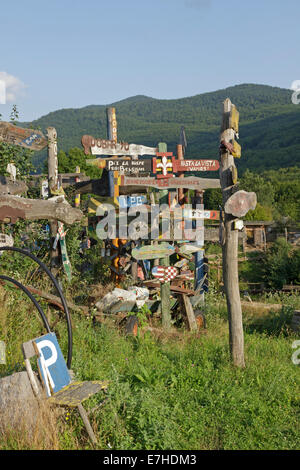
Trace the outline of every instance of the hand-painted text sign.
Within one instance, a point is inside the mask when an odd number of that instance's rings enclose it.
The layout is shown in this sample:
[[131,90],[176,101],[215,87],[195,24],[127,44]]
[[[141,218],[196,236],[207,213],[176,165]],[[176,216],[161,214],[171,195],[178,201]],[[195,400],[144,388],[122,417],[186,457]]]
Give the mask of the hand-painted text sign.
[[156,278],[162,283],[169,282],[173,279],[178,275],[178,271],[176,267],[172,266],[156,266],[152,268],[152,275]]
[[38,366],[41,378],[45,386],[47,395],[49,397],[63,388],[68,385],[71,381],[69,373],[55,334],[53,332],[38,338],[33,341],[34,346],[38,354]]
[[182,178],[178,177],[157,179],[153,177],[133,177],[121,176],[121,186],[146,186],[154,187],[159,189],[176,188],[183,188],[200,190],[204,189],[213,188],[220,188],[220,183],[219,179],[214,179],[194,177],[190,177]]
[[174,253],[175,249],[172,245],[163,242],[157,245],[146,245],[141,247],[135,248],[132,251],[132,255],[135,259],[139,260],[144,259],[152,259],[163,258],[171,255]]
[[42,149],[47,146],[47,140],[41,131],[18,127],[10,123],[4,122],[0,122],[0,141],[4,142],[9,144],[16,145],[29,149],[38,151]]
[[102,155],[130,155],[134,156],[141,155],[156,155],[157,149],[158,148],[154,148],[136,144],[129,144],[125,142],[120,142],[110,141],[102,139],[96,139],[88,135],[83,135],[81,142],[84,148],[85,154]]
[[256,206],[257,202],[257,198],[256,193],[252,192],[248,192],[241,190],[233,194],[226,202],[224,207],[226,214],[231,214],[236,217],[242,217],[246,215],[249,210],[254,210]]
[[147,196],[145,195],[138,195],[136,196],[119,196],[118,199],[119,204],[120,208],[126,208],[139,206],[145,204],[147,204]]
[[106,159],[106,169],[110,171],[117,171],[132,174],[144,173],[151,172],[151,160],[139,160],[117,159]]
[[197,209],[185,209],[184,208],[183,213],[184,218],[189,219],[197,220],[200,219],[204,219],[219,220],[219,211],[213,211]]
[[173,166],[172,159],[173,155],[172,152],[158,152],[155,158],[153,158],[153,173],[156,174],[157,178],[168,178],[173,177]]
[[219,168],[219,161],[217,160],[209,160],[205,159],[197,160],[176,160],[174,156],[172,160],[173,166],[173,171],[176,172],[187,172],[210,171],[217,171]]

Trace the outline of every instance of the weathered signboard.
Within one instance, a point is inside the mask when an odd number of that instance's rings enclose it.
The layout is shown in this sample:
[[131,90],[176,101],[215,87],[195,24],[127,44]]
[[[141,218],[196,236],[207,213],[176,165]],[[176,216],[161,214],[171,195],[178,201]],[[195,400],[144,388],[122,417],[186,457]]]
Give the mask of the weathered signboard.
[[152,177],[128,177],[122,175],[120,182],[121,186],[128,186],[132,185],[137,186],[154,187],[159,189],[178,188],[183,188],[199,190],[211,188],[220,188],[220,179],[214,179],[194,177],[190,177],[182,178],[178,177],[168,178],[163,178],[159,179]]
[[198,252],[203,251],[203,247],[198,244],[188,243],[181,245],[178,249],[178,253],[181,254],[187,255]]
[[157,245],[147,245],[140,247],[134,248],[132,251],[132,257],[138,260],[152,259],[163,258],[172,255],[176,249],[171,245],[167,243],[163,242]]
[[28,149],[38,151],[42,149],[47,146],[47,140],[41,131],[18,127],[10,123],[6,122],[0,122],[0,141],[13,145],[17,145]]
[[118,171],[131,174],[147,173],[151,172],[151,160],[137,160],[119,159],[106,159],[105,166],[107,170],[112,171]]
[[152,275],[156,278],[162,283],[169,282],[173,279],[178,275],[178,270],[176,267],[172,266],[156,266],[152,268]]
[[224,207],[226,214],[231,214],[236,217],[242,217],[246,215],[249,210],[254,210],[256,206],[257,200],[256,194],[253,192],[247,192],[243,190],[240,190],[230,196],[230,197],[226,202]]
[[141,145],[135,144],[130,144],[126,142],[116,142],[112,140],[98,139],[88,135],[83,135],[81,142],[84,148],[85,155],[93,154],[91,155],[129,155],[133,156],[144,155],[156,155],[157,148],[149,147]]
[[219,220],[219,211],[215,211],[196,209],[185,209],[184,208],[183,213],[184,218],[188,219],[197,220],[204,219]]
[[219,161],[217,160],[199,159],[201,160],[178,160],[173,157],[172,159],[173,167],[173,171],[176,172],[196,172],[203,171],[217,171],[219,168]]

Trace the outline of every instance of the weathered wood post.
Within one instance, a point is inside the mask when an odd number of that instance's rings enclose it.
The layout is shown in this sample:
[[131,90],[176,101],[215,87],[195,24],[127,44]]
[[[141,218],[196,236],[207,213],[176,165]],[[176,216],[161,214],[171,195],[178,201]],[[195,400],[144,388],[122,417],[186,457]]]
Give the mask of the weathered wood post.
[[[161,284],[161,290],[160,288],[161,298],[162,325],[163,329],[170,329],[171,325],[170,302],[170,282],[166,282]],[[159,204],[168,204],[168,190],[159,190]],[[158,143],[158,152],[167,152],[167,143]],[[169,266],[169,256],[161,259],[159,263],[163,266]]]
[[[107,120],[107,137],[109,141],[117,142],[117,130],[116,111],[114,107],[106,108]],[[110,196],[114,197],[114,202],[117,206],[118,202],[117,197],[119,196],[119,192],[118,179],[119,173],[116,171],[113,172],[109,171],[109,178]],[[119,257],[117,256],[112,262],[114,267],[118,272],[119,264]],[[118,251],[119,247],[119,238],[115,238],[112,242],[115,247]],[[118,281],[119,277],[116,273],[113,273],[113,277]]]
[[[227,303],[229,326],[229,336],[230,350],[234,366],[245,367],[244,354],[244,338],[238,274],[238,230],[234,230],[234,221],[236,217],[225,212],[224,215],[224,225],[225,239],[222,247],[223,257],[223,276]],[[236,175],[236,170],[233,153],[235,153],[238,145],[234,138],[238,132],[238,114],[235,107],[228,98],[224,101],[223,108],[223,116],[221,128],[220,173],[220,180],[222,191],[223,207],[234,192],[235,185],[233,175]]]
[[[58,170],[57,147],[57,133],[55,127],[47,127],[48,149],[48,178],[49,196],[53,195],[58,188]],[[58,221],[51,221],[50,224],[50,264],[51,268],[55,271],[61,262],[59,262],[60,258],[58,244],[53,248],[54,241],[57,235],[58,229]]]
[[[80,207],[80,197],[81,199],[80,193],[77,193],[75,196],[75,207],[78,208]],[[80,171],[80,167],[78,166],[76,166],[76,170],[75,170],[79,175]],[[75,183],[80,182],[80,177],[78,176],[79,177],[75,177]]]

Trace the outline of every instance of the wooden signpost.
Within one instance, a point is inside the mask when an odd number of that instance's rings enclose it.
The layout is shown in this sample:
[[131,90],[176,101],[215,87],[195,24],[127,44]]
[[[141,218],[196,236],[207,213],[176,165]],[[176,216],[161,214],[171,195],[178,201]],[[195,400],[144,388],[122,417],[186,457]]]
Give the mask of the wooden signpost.
[[81,140],[86,155],[92,154],[93,155],[106,155],[123,156],[128,155],[132,156],[145,155],[156,155],[157,148],[149,147],[137,144],[129,144],[125,142],[121,142],[119,143],[110,139],[111,140],[100,139],[96,139],[93,137],[88,135],[84,135]]
[[41,150],[47,146],[47,140],[41,131],[18,127],[10,123],[6,122],[0,122],[0,141],[13,145],[17,145],[28,149],[37,151]]
[[[223,275],[227,304],[229,324],[229,336],[230,350],[234,365],[240,367],[245,367],[244,352],[244,338],[238,274],[238,261],[237,257],[238,249],[238,231],[234,227],[235,216],[225,211],[223,225],[222,249],[223,253]],[[225,208],[233,194],[232,176],[233,172],[232,170],[235,165],[234,160],[234,148],[234,143],[237,136],[238,128],[238,114],[235,107],[228,98],[224,101],[220,141],[220,178],[222,190],[223,204]]]
[[120,196],[118,197],[119,207],[121,208],[125,208],[136,207],[142,205],[147,204],[148,200],[146,195],[132,195],[130,196]]
[[159,179],[152,177],[135,177],[121,176],[121,186],[136,186],[153,187],[159,189],[184,188],[199,190],[203,189],[214,188],[220,188],[220,183],[219,179],[211,179],[205,178],[193,177],[179,178],[181,177],[163,178]]

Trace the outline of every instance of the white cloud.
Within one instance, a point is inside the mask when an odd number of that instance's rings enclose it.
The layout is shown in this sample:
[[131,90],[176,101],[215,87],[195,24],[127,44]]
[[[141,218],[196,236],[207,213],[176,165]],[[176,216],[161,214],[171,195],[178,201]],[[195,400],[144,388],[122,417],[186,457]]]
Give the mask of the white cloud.
[[300,90],[300,80],[294,80],[291,85],[290,88],[292,90],[296,91]]
[[26,88],[26,85],[18,78],[3,71],[1,72],[0,70],[0,81],[1,81],[5,83],[6,93],[6,102],[14,102],[18,99],[17,98],[24,95],[24,92]]

